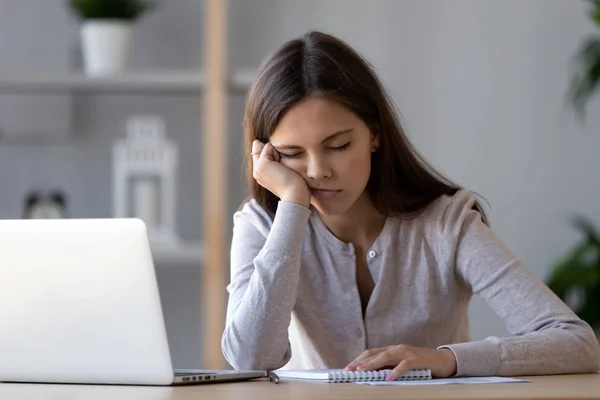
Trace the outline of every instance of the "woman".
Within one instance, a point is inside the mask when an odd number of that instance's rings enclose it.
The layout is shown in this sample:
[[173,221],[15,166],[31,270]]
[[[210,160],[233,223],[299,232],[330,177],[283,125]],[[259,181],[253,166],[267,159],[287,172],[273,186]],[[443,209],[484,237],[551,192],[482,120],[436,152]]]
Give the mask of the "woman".
[[[246,101],[245,129],[252,197],[235,215],[231,254],[231,278],[226,326],[222,340],[223,355],[237,369],[340,368],[367,370],[394,367],[389,379],[395,379],[409,369],[430,368],[434,377],[498,375],[523,375],[597,372],[600,368],[600,349],[593,331],[567,307],[511,253],[490,230],[483,211],[473,194],[443,179],[418,156],[403,133],[388,97],[368,63],[340,39],[314,31],[283,45],[265,61]],[[467,314],[472,293],[481,295],[504,321],[513,337],[470,341]]]

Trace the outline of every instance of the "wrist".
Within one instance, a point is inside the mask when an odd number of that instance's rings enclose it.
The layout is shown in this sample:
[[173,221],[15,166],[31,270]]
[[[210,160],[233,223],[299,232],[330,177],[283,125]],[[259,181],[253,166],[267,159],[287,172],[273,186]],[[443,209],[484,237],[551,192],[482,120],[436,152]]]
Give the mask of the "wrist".
[[439,351],[445,361],[444,363],[447,367],[446,372],[448,377],[456,375],[457,371],[457,362],[456,357],[454,353],[451,349],[447,348],[441,348],[436,351]]
[[290,190],[282,195],[280,199],[283,201],[292,203],[308,208],[310,204],[310,195],[307,189],[304,191],[300,190]]

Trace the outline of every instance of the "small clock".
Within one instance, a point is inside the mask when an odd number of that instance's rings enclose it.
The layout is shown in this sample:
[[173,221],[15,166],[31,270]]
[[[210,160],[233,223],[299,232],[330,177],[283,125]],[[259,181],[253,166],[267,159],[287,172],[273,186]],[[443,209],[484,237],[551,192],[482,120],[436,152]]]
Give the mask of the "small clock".
[[66,196],[61,190],[53,190],[47,193],[39,191],[31,191],[25,196],[23,218],[30,219],[57,219],[66,217]]

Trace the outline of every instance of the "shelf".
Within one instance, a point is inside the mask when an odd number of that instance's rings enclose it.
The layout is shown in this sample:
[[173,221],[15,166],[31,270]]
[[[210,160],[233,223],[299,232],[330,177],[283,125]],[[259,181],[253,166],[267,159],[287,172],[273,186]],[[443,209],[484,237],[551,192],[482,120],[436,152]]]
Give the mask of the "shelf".
[[[206,82],[203,72],[199,70],[171,70],[169,71],[131,71],[118,75],[103,77],[90,77],[81,73],[65,74],[15,73],[0,72],[0,93],[42,93],[75,92],[166,92],[185,94],[198,94],[204,89]],[[228,83],[231,92],[246,93],[254,78],[255,71],[251,69],[242,69],[231,74]]]
[[185,264],[196,265],[204,263],[205,257],[205,250],[202,243],[194,242],[183,242],[175,246],[159,245],[152,245],[151,249],[154,260],[157,265],[162,265],[177,264],[175,265]]

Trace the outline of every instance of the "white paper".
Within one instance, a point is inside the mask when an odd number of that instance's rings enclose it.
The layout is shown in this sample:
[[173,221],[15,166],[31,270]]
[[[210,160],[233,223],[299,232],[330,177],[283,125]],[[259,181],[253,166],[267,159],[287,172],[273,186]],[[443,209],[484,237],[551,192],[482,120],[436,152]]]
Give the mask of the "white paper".
[[423,380],[407,381],[386,381],[364,382],[354,382],[358,384],[381,386],[390,386],[403,385],[407,386],[414,385],[437,385],[460,384],[479,384],[502,383],[507,383],[530,382],[527,380],[490,376],[488,377],[477,377],[455,378]]

